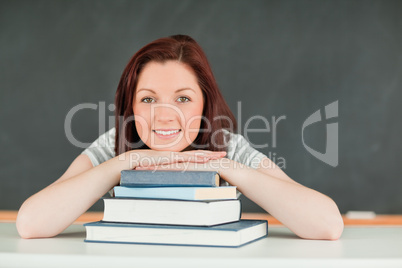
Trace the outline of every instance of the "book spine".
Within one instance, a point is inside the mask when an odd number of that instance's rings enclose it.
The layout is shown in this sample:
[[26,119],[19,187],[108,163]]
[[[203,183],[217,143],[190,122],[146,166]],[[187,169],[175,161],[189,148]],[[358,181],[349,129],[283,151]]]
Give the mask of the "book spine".
[[168,199],[191,200],[195,200],[195,189],[191,187],[187,187],[184,189],[178,189],[175,187],[166,187],[162,188],[156,187],[148,188],[144,187],[140,187],[136,188],[123,186],[114,186],[115,197],[128,198],[135,198]]
[[152,171],[123,170],[121,173],[120,185],[130,187],[150,187],[173,186],[187,186],[210,187],[219,187],[219,175],[217,172],[207,171],[183,171],[185,172],[177,171]]
[[226,186],[210,188],[206,187],[137,187],[115,186],[114,189],[115,197],[119,198],[162,199],[192,200],[221,200],[236,199],[236,186]]

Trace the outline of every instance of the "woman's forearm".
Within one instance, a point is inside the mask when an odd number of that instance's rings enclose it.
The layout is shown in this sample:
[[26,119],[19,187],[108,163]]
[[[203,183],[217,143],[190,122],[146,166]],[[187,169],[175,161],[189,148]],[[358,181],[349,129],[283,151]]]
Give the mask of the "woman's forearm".
[[328,197],[316,191],[295,183],[282,180],[245,166],[231,160],[231,164],[221,168],[220,171],[221,176],[231,184],[237,186],[238,190],[281,222],[299,236],[303,238],[312,239],[338,239],[343,230],[343,221],[338,209],[334,201]]
[[21,207],[18,214],[17,221],[17,228],[20,235],[25,238],[42,237],[49,237],[54,236],[60,233],[89,208],[107,192],[119,183],[121,170],[130,169],[140,166],[140,160],[146,158],[145,163],[173,163],[179,161],[197,162],[204,163],[210,159],[219,158],[224,156],[223,152],[201,151],[183,152],[183,153],[164,151],[142,150],[133,150],[122,154],[103,163],[95,167],[90,163],[80,168],[74,170],[74,176],[63,177],[41,191],[27,199]]
[[49,237],[57,235],[65,229],[105,194],[110,189],[119,182],[120,172],[127,165],[126,161],[122,161],[117,158],[114,158],[73,177],[67,179],[63,181],[54,183],[27,199],[20,208],[17,219],[17,228],[21,236],[25,238],[44,237]]

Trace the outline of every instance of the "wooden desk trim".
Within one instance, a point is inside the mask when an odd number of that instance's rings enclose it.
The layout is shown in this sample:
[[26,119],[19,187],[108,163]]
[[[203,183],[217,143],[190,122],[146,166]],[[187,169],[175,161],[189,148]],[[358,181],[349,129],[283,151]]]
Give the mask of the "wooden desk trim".
[[[360,226],[395,226],[402,225],[402,215],[378,215],[372,219],[350,219],[343,215],[343,219],[345,226],[351,226],[355,225]],[[263,219],[268,220],[270,226],[275,225],[282,225],[278,220],[271,216],[265,213],[242,213],[242,219]],[[74,223],[77,224],[101,220],[103,217],[103,212],[86,212],[77,219]],[[0,210],[0,222],[15,222],[17,217],[17,211]]]

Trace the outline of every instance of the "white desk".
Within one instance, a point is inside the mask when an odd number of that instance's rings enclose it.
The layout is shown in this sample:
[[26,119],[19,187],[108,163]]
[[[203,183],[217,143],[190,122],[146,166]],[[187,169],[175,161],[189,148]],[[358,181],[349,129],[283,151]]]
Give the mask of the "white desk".
[[298,238],[285,227],[269,227],[269,237],[236,249],[226,248],[132,245],[122,244],[84,243],[85,229],[82,225],[73,225],[56,238],[27,240],[19,238],[16,230],[15,223],[0,223],[0,267],[109,267],[203,267],[207,268],[214,267],[241,267],[245,268],[260,267],[379,267],[402,267],[402,227],[346,227],[340,241],[323,241],[305,240]]

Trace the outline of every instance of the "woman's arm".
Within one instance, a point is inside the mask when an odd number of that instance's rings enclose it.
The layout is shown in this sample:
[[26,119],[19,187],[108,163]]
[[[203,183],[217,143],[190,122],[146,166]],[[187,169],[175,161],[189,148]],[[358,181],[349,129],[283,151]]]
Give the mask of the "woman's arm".
[[118,183],[120,170],[124,168],[126,163],[115,158],[105,162],[94,168],[87,155],[79,155],[73,162],[64,174],[55,182],[26,200],[19,210],[16,224],[20,236],[24,238],[47,237],[55,236],[61,232],[71,224],[109,190]]
[[140,159],[148,158],[145,163],[153,162],[158,163],[191,162],[197,162],[201,163],[206,161],[224,156],[224,154],[218,152],[202,151],[177,153],[173,152],[160,152],[149,150],[137,150],[124,153],[103,163],[98,166],[94,167],[86,155],[81,155],[76,158],[64,174],[56,181],[41,191],[33,195],[24,202],[19,211],[16,224],[20,236],[24,238],[53,237],[64,230],[106,193],[119,183],[121,170],[130,169],[134,168],[140,165]]
[[259,169],[256,170],[231,160],[228,165],[222,165],[219,171],[222,177],[231,184],[237,186],[242,193],[277,219],[299,236],[308,239],[323,239],[336,240],[341,236],[343,229],[343,221],[337,206],[333,200],[326,196],[316,191],[301,185],[290,178],[268,158],[264,158],[261,163]]
[[308,188],[294,181],[290,178],[268,158],[264,158],[261,162],[259,169],[255,169],[226,158],[211,160],[206,163],[201,164],[173,165],[166,165],[150,167],[140,167],[136,169],[169,170],[209,170],[218,171],[223,179],[233,185],[237,186],[238,190],[281,222],[296,234],[302,238],[311,239],[322,239],[335,240],[339,238],[343,230],[343,221],[339,211],[333,200],[326,196],[314,190]]

